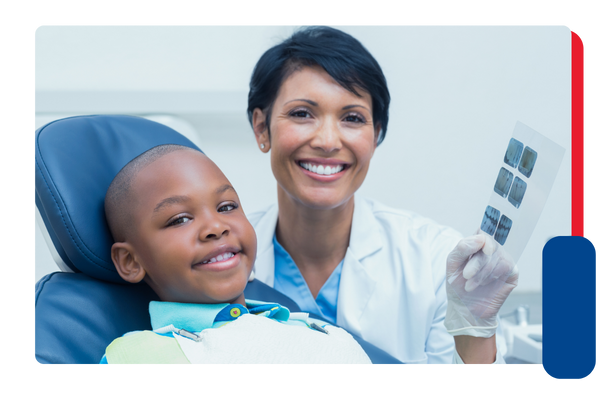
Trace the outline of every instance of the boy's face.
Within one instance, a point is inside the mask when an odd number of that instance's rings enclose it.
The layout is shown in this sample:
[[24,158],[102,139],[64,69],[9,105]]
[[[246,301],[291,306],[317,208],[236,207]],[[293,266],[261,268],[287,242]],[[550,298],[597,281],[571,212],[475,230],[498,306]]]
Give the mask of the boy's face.
[[170,153],[153,162],[137,174],[132,189],[136,200],[133,210],[135,224],[133,237],[129,240],[134,249],[134,257],[145,271],[145,280],[163,301],[190,303],[220,303],[237,301],[243,293],[256,256],[256,235],[242,209],[238,196],[228,180],[216,165],[204,155],[195,151],[182,150]]

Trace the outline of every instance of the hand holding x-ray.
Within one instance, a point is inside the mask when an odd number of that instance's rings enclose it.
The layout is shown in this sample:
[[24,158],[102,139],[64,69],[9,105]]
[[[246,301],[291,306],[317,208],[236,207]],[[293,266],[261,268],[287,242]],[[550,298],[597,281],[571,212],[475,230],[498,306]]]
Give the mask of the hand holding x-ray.
[[446,283],[448,302],[445,325],[452,336],[463,335],[482,337],[490,337],[494,335],[498,324],[497,313],[512,290],[517,286],[518,274],[516,263],[523,252],[538,220],[557,174],[565,151],[562,147],[524,124],[517,122],[505,152],[494,184],[491,188],[491,195],[480,226],[475,235],[462,239],[447,258]]
[[446,283],[448,302],[445,325],[451,336],[464,335],[480,337],[490,337],[494,335],[498,324],[497,315],[499,310],[510,293],[517,286],[518,278],[518,270],[511,257],[495,239],[478,229],[477,234],[461,240],[447,258]]

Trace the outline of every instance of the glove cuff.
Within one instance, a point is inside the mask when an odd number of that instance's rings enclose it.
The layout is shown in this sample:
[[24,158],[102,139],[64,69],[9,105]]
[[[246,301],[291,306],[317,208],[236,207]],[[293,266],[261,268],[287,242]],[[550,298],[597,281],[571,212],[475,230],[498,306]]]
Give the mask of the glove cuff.
[[492,319],[483,320],[475,317],[464,307],[457,307],[451,300],[448,304],[444,324],[448,333],[452,336],[464,335],[468,336],[488,338],[492,337],[496,332],[498,325],[497,315]]
[[447,329],[448,333],[452,336],[458,336],[462,335],[476,337],[489,338],[493,336],[496,332],[497,324],[492,327],[468,327],[451,330]]

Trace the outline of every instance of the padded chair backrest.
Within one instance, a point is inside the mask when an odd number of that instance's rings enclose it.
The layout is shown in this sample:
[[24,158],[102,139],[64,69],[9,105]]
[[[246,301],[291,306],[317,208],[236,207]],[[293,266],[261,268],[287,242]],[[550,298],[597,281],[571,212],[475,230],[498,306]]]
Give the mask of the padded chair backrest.
[[58,254],[72,270],[104,281],[124,283],[117,273],[111,260],[110,249],[113,242],[104,215],[104,197],[110,184],[118,172],[131,160],[146,151],[160,144],[178,144],[197,149],[191,141],[168,127],[142,118],[127,116],[85,116],[62,119],[46,125],[36,131],[36,204]]

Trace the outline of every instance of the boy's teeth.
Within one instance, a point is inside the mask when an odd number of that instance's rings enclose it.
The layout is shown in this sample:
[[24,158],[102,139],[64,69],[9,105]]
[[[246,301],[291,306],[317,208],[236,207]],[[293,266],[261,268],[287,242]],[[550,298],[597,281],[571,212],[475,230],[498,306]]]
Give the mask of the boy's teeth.
[[210,259],[210,260],[203,262],[203,264],[214,263],[214,262],[226,260],[234,256],[235,255],[231,252],[226,252]]
[[342,165],[332,166],[328,165],[324,167],[323,165],[315,165],[308,163],[301,162],[300,165],[305,169],[317,174],[322,175],[329,175],[334,174],[339,172],[343,169]]

